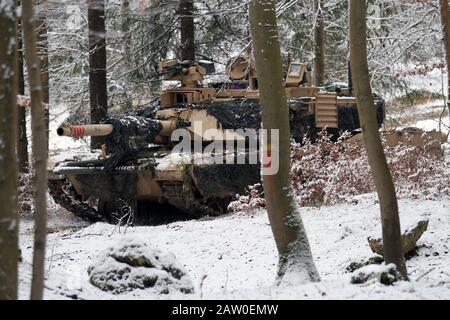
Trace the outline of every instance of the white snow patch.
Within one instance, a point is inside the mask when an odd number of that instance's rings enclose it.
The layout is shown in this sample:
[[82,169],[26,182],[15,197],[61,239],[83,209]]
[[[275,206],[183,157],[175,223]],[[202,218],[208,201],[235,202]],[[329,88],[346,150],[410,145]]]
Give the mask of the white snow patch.
[[[62,225],[48,236],[46,299],[76,298],[89,299],[130,299],[134,298],[157,299],[303,299],[445,299],[450,296],[450,265],[449,244],[450,206],[448,200],[432,201],[399,200],[402,226],[408,228],[408,221],[414,221],[426,214],[430,219],[428,230],[418,242],[418,255],[406,261],[411,282],[399,282],[391,286],[385,286],[375,281],[361,285],[350,285],[350,274],[345,271],[350,263],[368,259],[373,256],[367,242],[367,236],[380,236],[380,215],[375,194],[357,196],[358,204],[346,204],[329,207],[300,209],[305,225],[313,254],[322,282],[296,286],[274,287],[277,261],[277,252],[265,210],[256,211],[253,215],[243,213],[193,221],[178,222],[160,226],[131,227],[120,233],[115,226],[102,223],[97,223],[81,229],[71,223],[66,227]],[[116,295],[99,290],[90,284],[87,269],[101,252],[122,239],[131,239],[148,242],[162,250],[173,252],[192,278],[196,289],[194,294],[171,293],[167,295],[158,295],[144,290]],[[22,299],[28,298],[31,271],[32,233],[22,223],[20,242],[23,255],[20,271],[21,276],[20,295]]]

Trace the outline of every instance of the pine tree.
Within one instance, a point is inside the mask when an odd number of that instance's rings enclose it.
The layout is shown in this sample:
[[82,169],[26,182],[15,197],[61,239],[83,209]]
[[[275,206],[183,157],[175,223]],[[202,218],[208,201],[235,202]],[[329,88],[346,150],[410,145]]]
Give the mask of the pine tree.
[[[26,116],[26,109],[22,107],[18,111],[18,130],[17,145],[17,149],[19,168],[20,172],[24,173],[29,171],[29,166],[28,141],[27,135]],[[23,50],[23,41],[22,28],[20,23],[17,37],[18,39],[18,93],[21,95],[25,95],[24,63]]]
[[[89,81],[90,101],[91,123],[99,123],[107,118],[107,88],[106,65],[106,45],[105,8],[105,4],[104,0],[90,0],[88,3],[88,17],[89,39]],[[91,137],[91,149],[99,149],[104,141],[104,137]]]
[[314,82],[317,87],[325,83],[325,56],[324,52],[325,48],[324,24],[323,5],[323,0],[314,0],[314,7],[316,15],[316,21],[314,31]]
[[195,31],[193,14],[194,10],[194,0],[180,0],[179,15],[180,13],[181,50],[181,59],[182,61],[186,60],[195,61]]

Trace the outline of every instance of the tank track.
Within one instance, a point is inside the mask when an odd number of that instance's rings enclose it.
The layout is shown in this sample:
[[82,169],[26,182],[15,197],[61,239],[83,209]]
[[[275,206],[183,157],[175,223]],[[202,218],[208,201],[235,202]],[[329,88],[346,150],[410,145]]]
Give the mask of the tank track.
[[65,179],[49,180],[48,183],[49,193],[53,198],[55,202],[65,209],[72,213],[76,216],[82,219],[92,223],[99,222],[106,222],[105,217],[98,212],[98,210],[87,203],[81,200],[77,195],[73,187],[68,180],[69,179],[63,178]]
[[[75,190],[67,178],[60,179],[51,179],[48,181],[49,193],[57,204],[82,219],[91,223],[100,222],[105,222],[115,224],[117,223],[117,219],[100,210],[99,210],[83,200],[76,194]],[[206,216],[216,217],[225,214],[228,205],[232,198],[226,197],[228,198],[210,199],[204,203],[198,201],[194,201],[189,209],[189,210],[178,209],[184,211],[186,215],[193,219],[200,218]],[[138,225],[146,225],[146,223],[138,223]]]
[[191,214],[192,217],[197,218],[206,217],[204,216],[217,217],[226,214],[228,206],[231,201],[231,197],[227,197],[225,198],[219,198],[209,199],[204,203],[196,203],[192,210],[198,214]]
[[231,197],[218,198],[200,199],[195,197],[192,191],[186,194],[184,191],[184,184],[180,182],[178,183],[164,183],[162,187],[165,197],[169,199],[168,203],[186,213],[190,218],[195,219],[201,218],[206,216],[215,217],[225,214],[227,210],[228,206],[231,201]]

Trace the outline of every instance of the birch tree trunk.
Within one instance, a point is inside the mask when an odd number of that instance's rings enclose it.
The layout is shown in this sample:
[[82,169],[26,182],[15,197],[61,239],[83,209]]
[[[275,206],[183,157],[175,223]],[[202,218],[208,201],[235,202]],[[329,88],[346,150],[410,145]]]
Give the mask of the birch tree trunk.
[[[88,17],[89,39],[89,80],[91,123],[99,123],[107,118],[107,88],[106,65],[106,47],[105,8],[104,0],[90,0],[88,3]],[[99,149],[104,142],[104,137],[91,137],[91,149]]]
[[283,85],[282,61],[278,36],[276,19],[275,0],[252,0],[250,4],[250,20],[256,66],[258,74],[258,81],[262,111],[263,128],[269,130],[279,130],[279,143],[277,148],[277,141],[273,141],[269,132],[265,152],[273,157],[273,152],[279,151],[279,170],[275,175],[263,175],[264,190],[269,218],[279,254],[278,283],[300,284],[312,281],[319,281],[319,275],[315,266],[307,237],[300,214],[292,196],[293,192],[291,187],[290,166],[290,133],[287,102]]
[[315,86],[319,86],[325,84],[325,61],[324,48],[325,44],[324,33],[324,28],[323,5],[323,0],[314,0],[314,6],[317,17],[315,26],[314,31],[314,56],[315,54],[314,63],[314,82]]
[[47,221],[47,201],[46,197],[47,187],[47,137],[44,117],[45,113],[43,109],[43,95],[42,91],[40,61],[37,50],[37,39],[34,28],[35,24],[33,10],[33,1],[23,1],[22,6],[22,21],[24,33],[25,51],[25,58],[27,67],[31,99],[32,139],[32,145],[35,171],[34,188],[35,212],[34,211],[35,223],[35,228],[32,279],[31,292],[31,299],[40,301],[43,297],[44,283],[45,250],[46,245]]
[[401,245],[401,238],[400,223],[397,200],[394,186],[390,172],[387,163],[378,129],[373,95],[371,87],[367,57],[366,32],[366,1],[356,0],[350,0],[350,61],[354,91],[356,96],[359,116],[365,144],[379,199],[381,214],[384,251],[384,257],[387,264],[394,263],[403,277],[407,280],[407,271]]
[[[19,168],[20,172],[24,173],[28,172],[29,168],[28,140],[27,137],[26,114],[26,108],[20,107],[22,108],[18,108],[18,127],[17,148],[18,160]],[[25,95],[24,63],[23,52],[23,40],[22,29],[21,24],[19,24],[18,37],[18,89],[19,87],[18,93],[21,95]]]
[[448,91],[447,100],[447,109],[449,113],[448,116],[448,125],[450,128],[450,39],[450,16],[448,0],[440,0],[440,11],[442,28],[445,51],[446,64],[447,68],[448,83],[447,87]]
[[180,5],[179,9],[180,19],[181,45],[181,52],[180,56],[182,61],[186,60],[195,61],[195,32],[193,12],[194,12],[194,0],[180,0]]
[[17,80],[16,15],[16,7],[15,0],[3,0],[0,6],[0,40],[1,44],[0,49],[0,152],[0,300],[17,300],[18,272],[18,262],[19,258],[18,239],[17,190],[17,160],[15,151],[17,127],[17,103],[16,99],[18,85]]

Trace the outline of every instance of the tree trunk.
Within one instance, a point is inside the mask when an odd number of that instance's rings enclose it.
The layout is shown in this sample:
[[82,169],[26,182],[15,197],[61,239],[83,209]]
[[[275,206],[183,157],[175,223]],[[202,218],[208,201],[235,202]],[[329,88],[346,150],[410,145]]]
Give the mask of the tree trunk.
[[399,271],[406,280],[407,278],[407,271],[401,245],[401,238],[400,223],[397,200],[394,186],[390,172],[387,163],[378,129],[376,117],[376,111],[374,107],[374,100],[371,87],[367,57],[366,32],[366,2],[359,0],[350,0],[350,60],[354,89],[356,96],[359,116],[369,161],[372,171],[379,199],[381,214],[385,263],[394,263]]
[[195,38],[194,19],[193,15],[194,9],[194,0],[180,0],[180,5],[179,10],[180,18],[181,40],[181,52],[180,56],[182,61],[186,60],[195,61]]
[[352,96],[353,96],[353,83],[352,74],[351,70],[350,61],[348,61],[347,66],[348,83],[348,87],[349,95]]
[[30,92],[31,96],[32,139],[32,144],[35,173],[34,183],[35,217],[35,230],[31,295],[31,299],[35,300],[39,300],[43,298],[44,280],[45,250],[46,245],[47,203],[46,199],[47,185],[47,139],[44,116],[43,103],[43,96],[41,84],[41,74],[40,63],[37,48],[37,39],[34,26],[33,5],[33,1],[24,1],[22,4],[22,22],[24,31],[25,53],[25,58],[27,66]]
[[449,113],[448,116],[448,124],[450,128],[450,39],[450,17],[448,0],[440,0],[440,10],[443,38],[445,49],[445,54],[447,69],[448,83],[447,87],[448,91],[447,100],[447,109]]
[[122,51],[123,57],[125,57],[125,61],[127,61],[130,56],[131,44],[131,35],[129,34],[130,30],[130,1],[128,0],[122,0],[121,15],[121,29],[123,38]]
[[314,4],[315,10],[317,17],[315,26],[314,31],[314,52],[315,56],[314,61],[314,82],[315,86],[319,86],[325,84],[325,69],[324,40],[324,28],[323,5],[323,0],[314,0]]
[[[121,13],[121,19],[122,45],[122,58],[124,62],[123,67],[123,72],[127,73],[127,71],[132,69],[131,55],[132,41],[132,36],[130,32],[130,16],[131,12],[130,7],[130,0],[122,0]],[[133,98],[129,88],[129,81],[131,77],[129,73],[123,83],[124,89],[124,96],[126,103],[126,108],[133,108]]]
[[[19,168],[20,172],[24,173],[28,172],[29,168],[28,140],[27,137],[26,114],[26,108],[18,108],[18,129],[17,146],[18,160]],[[25,95],[24,63],[23,54],[23,42],[22,29],[19,24],[18,39],[18,85],[19,91],[17,92],[21,95]]]
[[17,72],[16,23],[16,7],[15,0],[5,0],[0,6],[0,40],[2,44],[0,48],[0,90],[0,203],[0,300],[17,300],[19,248],[18,244],[17,186],[17,161],[15,149],[17,129],[17,104],[16,100],[18,84]]
[[44,18],[40,18],[36,20],[36,24],[38,32],[38,52],[40,60],[41,74],[42,96],[43,102],[47,105],[44,109],[44,118],[46,129],[47,139],[47,143],[49,136],[49,124],[50,120],[49,107],[49,70],[48,71],[49,66],[48,45],[47,25]]
[[[90,0],[88,3],[88,17],[89,39],[89,78],[90,100],[91,122],[94,123],[99,123],[107,118],[107,89],[106,66],[106,41],[105,37],[106,33],[105,22],[105,5],[104,0]],[[91,137],[91,149],[99,149],[104,142],[104,137]]]
[[[277,0],[252,0],[250,4],[250,21],[256,65],[262,112],[263,128],[268,130],[267,143],[264,147],[264,153],[274,158],[275,152],[279,153],[279,171],[272,175],[266,173],[263,177],[264,188],[269,218],[279,254],[278,283],[284,282],[296,284],[319,280],[319,276],[311,254],[310,247],[300,214],[292,196],[292,190],[290,172],[290,133],[287,102],[283,82],[282,61],[278,37],[275,5]],[[279,130],[279,141],[272,141],[270,130]]]

